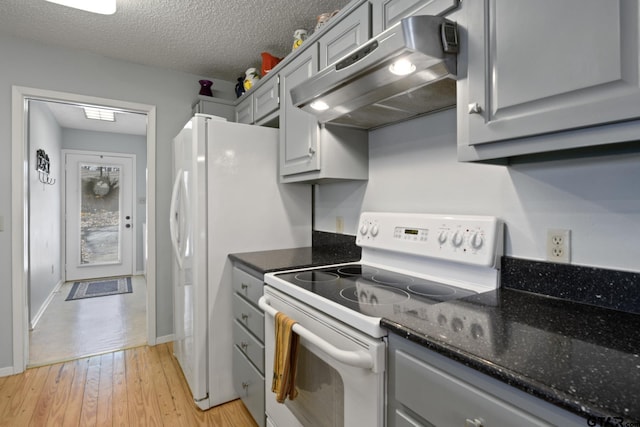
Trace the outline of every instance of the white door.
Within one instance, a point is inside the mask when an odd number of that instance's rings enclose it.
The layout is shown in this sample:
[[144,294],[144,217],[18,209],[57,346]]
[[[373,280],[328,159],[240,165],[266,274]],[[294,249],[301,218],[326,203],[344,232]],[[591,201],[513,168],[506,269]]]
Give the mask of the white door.
[[67,153],[65,157],[66,165],[65,190],[66,228],[65,244],[66,250],[66,281],[129,275],[133,274],[133,238],[134,234],[133,201],[133,157],[126,155],[108,155]]

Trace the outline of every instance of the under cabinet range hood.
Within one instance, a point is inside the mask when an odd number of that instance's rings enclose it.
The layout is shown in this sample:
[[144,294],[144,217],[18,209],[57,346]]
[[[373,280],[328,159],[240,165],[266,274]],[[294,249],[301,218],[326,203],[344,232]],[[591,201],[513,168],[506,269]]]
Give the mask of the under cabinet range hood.
[[336,124],[365,129],[369,129],[455,106],[456,102],[456,85],[458,38],[456,23],[438,16],[419,15],[406,18],[369,41],[341,59],[292,89],[290,93],[294,105],[317,116],[319,122]]

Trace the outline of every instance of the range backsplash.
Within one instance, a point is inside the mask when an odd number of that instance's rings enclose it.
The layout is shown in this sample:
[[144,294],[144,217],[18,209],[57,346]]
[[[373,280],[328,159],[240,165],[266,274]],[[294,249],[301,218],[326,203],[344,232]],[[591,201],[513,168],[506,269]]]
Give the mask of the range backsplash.
[[538,261],[508,257],[502,257],[501,286],[512,289],[530,292],[573,301],[631,313],[640,314],[640,273],[622,271],[574,265]]

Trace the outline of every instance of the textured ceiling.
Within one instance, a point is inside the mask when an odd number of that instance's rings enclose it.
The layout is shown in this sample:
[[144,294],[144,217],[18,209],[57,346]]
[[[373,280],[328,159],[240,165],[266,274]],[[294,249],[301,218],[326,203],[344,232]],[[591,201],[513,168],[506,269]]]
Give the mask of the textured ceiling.
[[260,52],[265,51],[282,58],[291,50],[294,29],[303,28],[312,31],[317,15],[344,7],[349,0],[243,0],[117,0],[117,12],[113,15],[97,15],[38,0],[0,0],[0,32],[55,45],[90,51],[105,56],[147,65],[184,71],[198,75],[233,81],[249,67],[259,67],[261,62]]

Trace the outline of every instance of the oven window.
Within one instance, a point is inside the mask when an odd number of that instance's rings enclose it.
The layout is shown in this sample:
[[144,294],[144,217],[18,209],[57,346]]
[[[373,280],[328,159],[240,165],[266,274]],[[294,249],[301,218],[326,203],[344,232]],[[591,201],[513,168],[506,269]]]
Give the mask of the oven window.
[[310,425],[322,427],[344,427],[344,387],[342,378],[336,370],[319,358],[305,347],[301,345],[299,348],[296,378],[296,386],[298,390],[298,395],[293,401],[287,400],[285,404],[299,421],[302,425]]

